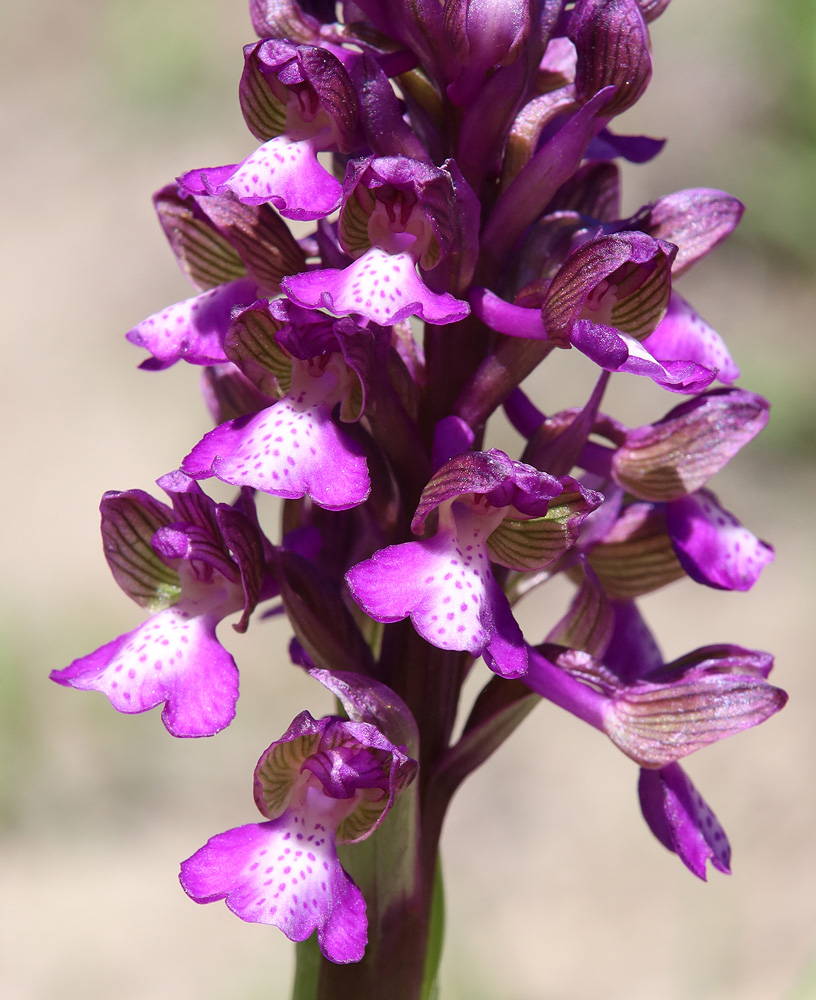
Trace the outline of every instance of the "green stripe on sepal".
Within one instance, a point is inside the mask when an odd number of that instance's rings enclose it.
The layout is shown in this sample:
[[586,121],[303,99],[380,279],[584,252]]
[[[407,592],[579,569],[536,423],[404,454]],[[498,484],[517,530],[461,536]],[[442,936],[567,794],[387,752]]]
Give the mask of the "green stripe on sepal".
[[[658,252],[652,260],[653,268],[639,286],[630,293],[621,295],[621,291],[626,285],[625,280],[619,287],[618,297],[611,311],[612,325],[638,339],[644,339],[652,333],[665,314],[669,301],[671,291],[670,272],[670,259],[663,252]],[[641,279],[646,266],[642,265],[632,265],[633,269],[638,268],[637,280]]]
[[637,498],[666,502],[684,497],[699,489],[766,425],[768,418],[768,403],[762,397],[744,390],[728,389],[710,391],[676,407],[660,421],[629,432],[624,443],[616,451],[611,464],[614,478]]
[[628,600],[647,594],[683,577],[685,573],[676,556],[665,526],[665,515],[661,509],[654,509],[644,504],[632,504],[625,512],[605,542],[597,544],[588,555],[588,560],[607,596],[615,600]]
[[782,707],[787,696],[760,677],[745,675],[726,675],[693,670],[687,679],[664,685],[645,684],[628,688],[612,703],[604,718],[604,729],[612,741],[628,756],[645,768],[661,768],[699,749],[758,724]]
[[228,241],[209,221],[198,216],[191,206],[172,196],[163,197],[157,196],[155,203],[160,222],[181,268],[195,287],[204,290],[238,279],[246,275],[246,269],[240,256]]
[[587,566],[581,585],[572,600],[568,611],[547,635],[546,641],[590,653],[593,657],[602,658],[612,637],[615,621],[612,605],[594,573]]
[[388,804],[388,796],[384,795],[381,799],[374,801],[365,798],[361,798],[354,811],[337,826],[336,837],[338,843],[352,843],[366,837],[377,825]]
[[102,516],[101,528],[104,554],[115,580],[125,593],[141,606],[153,611],[168,607],[177,601],[181,591],[178,573],[161,560],[152,547],[151,540],[158,529],[173,522],[176,518],[172,510],[142,491],[135,490],[122,493],[111,492],[104,495],[100,508]]
[[265,142],[284,133],[286,129],[286,105],[276,98],[258,65],[257,50],[247,59],[239,88],[239,95],[241,110],[248,128],[256,138]]
[[375,200],[368,190],[361,185],[357,185],[354,191],[344,204],[339,217],[338,230],[339,239],[343,247],[350,256],[357,258],[371,248],[371,241],[368,230],[368,223],[375,206]]
[[255,774],[255,796],[259,809],[270,819],[274,819],[281,815],[287,808],[293,787],[301,774],[302,767],[306,760],[316,752],[321,740],[320,732],[304,734],[293,739],[279,742],[273,745],[258,765]]
[[508,568],[519,570],[532,570],[544,568],[558,558],[574,544],[580,531],[580,526],[590,507],[582,493],[564,491],[550,503],[547,513],[543,517],[520,520],[505,518],[487,539],[487,550],[492,561]]
[[234,247],[249,274],[257,280],[266,294],[278,294],[281,277],[297,273],[305,269],[305,255],[279,214],[268,204],[257,206],[244,205],[233,197],[222,196],[209,198],[200,195],[198,199],[202,209]]
[[291,383],[292,356],[276,342],[275,335],[282,324],[270,314],[267,304],[262,300],[236,313],[232,318],[224,345],[226,355],[259,390],[274,398],[280,397],[289,391]]

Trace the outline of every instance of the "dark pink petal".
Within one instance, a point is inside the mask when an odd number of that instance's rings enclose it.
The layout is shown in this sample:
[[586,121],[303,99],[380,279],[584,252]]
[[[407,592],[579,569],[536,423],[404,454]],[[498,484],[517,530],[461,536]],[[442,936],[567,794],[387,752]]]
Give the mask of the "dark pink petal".
[[662,363],[652,356],[644,343],[613,328],[584,320],[580,320],[575,323],[569,338],[570,343],[606,371],[628,373],[648,377],[667,390],[687,394],[697,393],[708,386],[715,378],[714,372],[692,361],[681,361],[673,360]]
[[318,137],[294,142],[284,136],[277,136],[261,146],[237,167],[234,173],[224,182],[223,187],[232,191],[241,202],[254,206],[270,201],[283,217],[304,221],[323,218],[340,207],[342,186],[317,160],[317,150],[322,147]]
[[81,690],[96,690],[105,694],[115,709],[128,714],[146,711],[164,702],[162,720],[171,734],[182,737],[205,736],[217,733],[233,721],[238,694],[238,672],[232,657],[221,645],[214,634],[218,618],[211,614],[194,616],[181,605],[176,605],[153,616],[140,626],[61,670],[53,671],[50,677],[58,683]]
[[680,563],[694,581],[719,589],[745,591],[751,588],[758,578],[762,570],[775,557],[773,548],[753,535],[731,514],[720,506],[715,496],[707,490],[700,490],[688,496],[669,502],[666,509],[666,525]]
[[724,342],[717,332],[704,321],[680,295],[673,291],[666,314],[654,331],[642,343],[657,360],[664,362],[675,360],[691,361],[716,372],[719,381],[730,384],[739,377],[740,371],[730,355]]
[[316,931],[321,951],[330,961],[341,963],[356,962],[362,958],[367,940],[367,922],[364,899],[358,888],[342,868],[336,854],[333,829],[330,823],[324,823],[317,811],[303,810],[301,815],[289,810],[274,821],[242,826],[216,836],[181,865],[180,880],[183,889],[196,902],[205,903],[224,899],[229,909],[245,921],[278,926],[291,941],[303,941]]
[[603,129],[590,143],[587,152],[587,159],[610,160],[618,156],[637,164],[648,162],[659,154],[665,145],[666,140],[640,135],[618,135],[613,133],[608,129]]
[[155,370],[169,367],[181,359],[193,364],[208,365],[227,361],[223,345],[233,306],[251,304],[257,297],[257,285],[252,279],[240,279],[217,287],[194,297],[172,305],[144,320],[125,335],[130,342],[149,351],[152,356],[141,366]]
[[488,289],[478,287],[471,290],[468,297],[475,315],[494,330],[509,336],[543,340],[547,338],[547,331],[543,321],[540,309],[524,307],[507,302]]
[[471,307],[448,293],[434,293],[426,286],[417,273],[413,258],[409,253],[388,254],[378,247],[372,247],[345,269],[326,269],[299,274],[283,279],[282,287],[291,300],[304,307],[325,309],[338,316],[358,314],[382,326],[388,326],[415,315],[428,322],[438,325],[455,322],[467,316]]
[[657,771],[641,769],[638,789],[642,812],[653,833],[668,850],[676,852],[687,867],[702,880],[706,881],[706,864],[709,858],[716,869],[730,875],[730,845],[723,829],[716,817],[678,763],[672,763]]
[[365,458],[358,444],[334,424],[331,418],[331,407],[324,402],[321,382],[334,376],[327,373],[319,379],[306,378],[307,385],[294,395],[289,395],[256,415],[227,422],[206,435],[183,461],[182,468],[190,476],[203,479],[213,474],[223,481],[239,486],[248,486],[284,498],[310,497],[318,505],[331,510],[347,509],[363,503],[371,489]]

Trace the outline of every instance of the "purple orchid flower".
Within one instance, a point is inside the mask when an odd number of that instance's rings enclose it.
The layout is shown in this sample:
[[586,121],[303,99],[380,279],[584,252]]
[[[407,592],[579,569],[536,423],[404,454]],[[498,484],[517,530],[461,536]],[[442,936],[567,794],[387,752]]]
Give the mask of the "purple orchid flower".
[[608,420],[604,424],[618,446],[614,451],[592,443],[585,447],[579,463],[598,475],[608,475],[635,497],[665,509],[665,530],[683,569],[697,582],[719,589],[748,591],[774,556],[773,548],[752,534],[703,486],[768,423],[768,403],[763,397],[740,389],[712,390],[671,410],[662,420],[630,431]]
[[[213,735],[233,721],[238,693],[238,673],[233,659],[216,638],[216,625],[225,617],[243,609],[243,616],[234,628],[244,632],[254,606],[262,595],[263,555],[260,538],[252,521],[238,509],[212,502],[189,477],[176,472],[157,481],[172,499],[172,509],[139,490],[105,494],[101,504],[104,550],[115,579],[130,597],[155,613],[140,626],[50,675],[53,681],[76,689],[102,691],[120,713],[139,713],[165,703],[161,718],[171,735],[186,737]],[[267,587],[262,596],[272,596]]]
[[[322,308],[338,316],[357,314],[385,327],[415,315],[434,324],[450,324],[467,316],[470,306],[447,292],[433,292],[417,272],[417,264],[426,270],[436,267],[448,248],[449,216],[456,205],[454,181],[449,171],[404,156],[365,158],[349,165],[343,188],[343,203],[339,223],[340,242],[354,261],[344,269],[323,268],[285,278],[281,286],[292,301],[306,308]],[[471,227],[478,225],[478,219],[469,220]]]
[[[245,921],[277,925],[294,942],[316,935],[318,947],[299,949],[295,993],[331,997],[435,995],[439,928],[438,844],[448,806],[460,782],[491,755],[543,696],[597,729],[638,766],[641,810],[654,835],[702,879],[709,864],[729,872],[729,840],[680,765],[683,757],[772,717],[787,699],[769,680],[771,656],[735,645],[705,646],[667,664],[633,601],[684,576],[718,590],[748,590],[774,553],[721,506],[709,481],[767,422],[767,401],[731,385],[740,373],[724,342],[672,286],[738,225],[743,205],[724,191],[694,187],[658,199],[621,218],[623,164],[646,162],[663,149],[662,139],[617,133],[612,120],[639,101],[653,73],[649,26],[670,0],[354,0],[249,0],[258,41],[245,47],[239,97],[244,120],[261,147],[240,162],[190,171],[154,196],[160,224],[195,295],[142,321],[127,336],[150,355],[141,367],[160,370],[181,360],[198,365],[213,427],[161,483],[169,505],[137,490],[104,496],[101,532],[116,582],[152,615],[147,622],[51,675],[61,685],[101,691],[123,713],[163,706],[162,719],[174,736],[211,735],[231,722],[239,692],[236,664],[215,635],[219,621],[236,613],[240,632],[260,600],[279,598],[260,618],[285,613],[293,631],[289,655],[338,700],[345,717],[300,715],[258,761],[253,788],[262,819],[216,835],[181,865],[182,888],[198,903],[220,900]],[[547,418],[519,386],[557,348],[579,350],[600,369],[590,396]],[[629,429],[600,410],[613,371],[645,376],[667,391],[694,396],[653,423]],[[538,647],[526,644],[511,603],[558,575],[578,586],[570,605]],[[491,417],[501,405],[526,442],[519,461],[491,448]],[[266,537],[255,509],[255,490],[283,498],[280,545]],[[479,655],[493,671],[461,724],[465,680]],[[215,504],[196,483],[212,476],[241,490],[235,505]],[[291,233],[280,215],[309,224]]]
[[333,963],[357,962],[362,958],[367,940],[366,906],[361,892],[343,869],[337,856],[336,845],[364,840],[376,830],[402,790],[410,783],[416,772],[416,762],[371,724],[328,717],[316,721],[305,711],[296,718],[286,733],[263,753],[255,770],[254,789],[256,805],[268,821],[236,828],[216,836],[181,865],[180,881],[185,892],[200,904],[224,899],[228,907],[244,921],[276,925],[293,941],[302,941],[316,931],[321,952]]
[[331,510],[343,510],[363,503],[371,490],[365,458],[357,442],[335,425],[331,415],[336,404],[348,398],[360,383],[355,369],[346,363],[343,351],[346,338],[366,332],[347,322],[340,333],[336,319],[317,312],[305,311],[280,300],[270,304],[265,299],[235,313],[229,333],[227,351],[259,389],[272,393],[286,375],[289,389],[275,404],[257,413],[227,421],[206,435],[183,460],[182,470],[196,480],[214,475],[233,485],[248,486],[283,498],[311,497],[318,505]]
[[325,48],[267,39],[244,48],[245,68],[240,87],[241,104],[247,123],[256,136],[268,140],[241,163],[231,166],[193,170],[179,179],[180,185],[193,192],[203,188],[214,196],[230,190],[244,204],[257,205],[270,202],[284,217],[303,221],[324,218],[340,206],[341,184],[318,162],[317,153],[328,150],[349,152],[354,140],[357,112],[356,93],[343,63]]
[[[606,371],[644,375],[671,392],[696,393],[710,384],[716,372],[694,361],[695,356],[713,360],[716,334],[707,327],[694,327],[681,312],[679,299],[666,327],[659,326],[670,304],[670,269],[676,248],[642,233],[624,232],[590,239],[580,245],[556,273],[545,294],[541,311],[505,302],[489,290],[475,289],[469,298],[476,314],[496,331],[513,336],[545,339],[563,348],[575,347]],[[654,354],[646,342],[656,334]],[[709,344],[709,351],[698,346],[700,339]]]
[[[668,848],[676,852],[693,873],[705,880],[705,863],[709,857],[720,871],[729,872],[730,847],[721,826],[676,761],[692,752],[765,721],[785,705],[788,695],[766,682],[774,660],[767,654],[730,645],[704,647],[666,665],[655,641],[633,602],[607,604],[593,577],[589,575],[572,605],[565,621],[551,635],[568,628],[595,638],[593,650],[603,661],[586,652],[546,643],[530,651],[530,666],[524,682],[529,688],[607,734],[615,745],[642,767],[639,793],[644,816],[656,837]],[[587,592],[594,591],[596,600],[587,600]],[[598,625],[611,617],[607,628]]]
[[[474,656],[483,655],[490,668],[505,677],[520,676],[527,668],[526,646],[507,599],[490,570],[490,559],[510,568],[529,569],[548,565],[575,542],[582,520],[602,499],[567,476],[557,479],[510,458],[496,449],[485,452],[470,452],[453,458],[440,469],[425,488],[412,523],[413,532],[420,534],[431,511],[438,510],[438,530],[429,539],[390,546],[349,570],[346,579],[353,598],[375,621],[394,622],[409,616],[419,634],[438,648],[467,651]],[[560,505],[551,509],[551,501],[558,499]]]

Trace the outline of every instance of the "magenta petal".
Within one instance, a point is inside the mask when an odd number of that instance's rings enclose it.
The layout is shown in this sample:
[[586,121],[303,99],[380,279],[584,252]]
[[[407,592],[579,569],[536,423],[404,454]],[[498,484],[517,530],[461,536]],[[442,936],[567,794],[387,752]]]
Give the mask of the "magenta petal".
[[284,498],[310,497],[316,504],[330,510],[348,509],[364,502],[370,493],[370,482],[365,458],[356,442],[333,423],[329,406],[300,396],[296,398],[288,396],[256,415],[227,422],[206,435],[183,461],[182,468],[190,476],[203,479],[213,474],[223,481],[238,486],[248,486]]
[[447,293],[433,293],[423,282],[417,273],[413,258],[407,253],[389,254],[378,247],[371,247],[365,254],[344,269],[324,269],[285,277],[280,284],[291,300],[304,307],[325,309],[338,316],[358,314],[380,325],[389,326],[415,315],[428,322],[439,325],[455,322],[465,317],[470,311],[468,304]]
[[721,337],[676,292],[672,292],[666,314],[652,334],[643,341],[643,345],[657,359],[662,361],[681,360],[696,362],[706,368],[716,371],[718,380],[729,385],[739,377],[740,372]]
[[696,581],[718,589],[745,591],[751,588],[758,578],[762,570],[775,557],[773,548],[753,535],[731,514],[720,506],[715,496],[707,490],[699,490],[694,494],[669,502],[666,509],[666,525],[678,558],[686,572]]
[[316,930],[321,951],[331,961],[338,963],[356,962],[362,958],[367,940],[367,921],[362,893],[342,868],[336,854],[333,832],[310,814],[299,817],[288,811],[276,820],[239,827],[216,836],[181,865],[180,880],[183,889],[196,902],[205,903],[224,899],[229,909],[245,921],[278,926],[291,941],[303,941]]
[[[517,676],[526,670],[527,659],[522,637],[503,592],[493,579],[484,539],[478,538],[471,544],[461,541],[449,530],[442,529],[430,539],[391,546],[377,552],[369,559],[353,567],[345,576],[353,597],[373,619],[383,622],[394,622],[409,616],[417,632],[430,643],[442,649],[467,651],[476,656],[484,653],[490,667],[505,676]],[[458,524],[461,536],[467,535]]]
[[491,637],[483,653],[485,661],[491,670],[505,678],[513,678],[525,675],[528,669],[528,653],[521,629],[513,616],[510,605],[503,591],[491,575],[488,584],[488,599],[483,610],[482,620],[487,632]]
[[285,218],[303,221],[321,219],[340,207],[342,190],[341,184],[318,162],[314,139],[293,141],[281,135],[265,143],[240,164],[223,186],[232,191],[241,202],[254,206],[270,201]]
[[170,733],[180,737],[209,736],[225,728],[234,719],[238,690],[238,672],[232,657],[216,639],[215,630],[218,619],[211,615],[192,616],[177,604],[158,613],[137,628],[51,675],[56,682],[76,689],[100,691],[106,695],[115,709],[128,714],[147,711],[164,702],[162,720]]
[[654,358],[643,343],[631,336],[613,328],[585,320],[580,320],[575,323],[569,338],[571,344],[605,370],[628,373],[648,377],[667,390],[687,394],[697,393],[708,386],[715,378],[715,373],[692,361],[669,361],[662,363]]
[[656,771],[641,769],[638,789],[642,812],[654,835],[670,850],[676,852],[687,867],[702,880],[706,881],[706,863],[709,858],[716,869],[730,875],[730,846],[725,832],[710,808],[697,791],[678,763],[672,763]]
[[373,619],[383,622],[394,622],[410,616],[416,630],[429,642],[442,649],[467,650],[474,655],[480,655],[490,640],[481,623],[481,610],[488,597],[487,581],[490,575],[489,562],[484,544],[467,565],[456,539],[451,533],[441,531],[430,539],[391,546],[375,553],[372,558],[354,567],[345,575],[353,597]]
[[144,320],[125,335],[130,342],[149,351],[152,357],[142,365],[152,369],[163,369],[183,359],[192,364],[209,365],[226,361],[223,344],[233,306],[250,304],[257,296],[257,284],[250,279],[242,278],[214,288],[194,297],[172,305]]

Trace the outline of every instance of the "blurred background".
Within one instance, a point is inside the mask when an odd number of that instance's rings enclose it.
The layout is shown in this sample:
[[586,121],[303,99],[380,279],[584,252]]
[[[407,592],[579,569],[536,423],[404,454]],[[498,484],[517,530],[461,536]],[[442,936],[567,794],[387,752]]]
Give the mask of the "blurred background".
[[[47,674],[136,625],[142,616],[110,579],[99,541],[97,504],[104,489],[150,488],[210,426],[190,367],[145,374],[122,334],[143,317],[189,294],[152,213],[150,194],[185,169],[238,161],[255,147],[236,105],[243,43],[253,40],[244,0],[42,0],[34,5],[2,0],[0,29],[3,325],[2,413],[4,469],[0,695],[0,989],[7,1000],[283,999],[289,996],[292,948],[276,929],[243,924],[220,905],[198,908],[178,888],[177,866],[212,834],[255,819],[250,777],[258,755],[303,708],[325,713],[330,701],[285,661],[286,624],[262,624],[242,637],[221,628],[243,671],[236,723],[214,740],[172,741],[155,713],[123,718],[102,697],[58,688]],[[816,685],[812,663],[816,553],[810,508],[816,496],[816,354],[813,343],[816,308],[816,5],[810,0],[771,4],[758,0],[677,0],[652,27],[656,73],[644,99],[617,124],[618,130],[669,137],[668,147],[655,162],[625,171],[625,214],[662,193],[694,185],[725,188],[749,206],[737,235],[684,279],[679,289],[726,339],[743,371],[742,385],[772,398],[772,424],[713,483],[723,502],[777,549],[777,559],[749,595],[723,594],[682,581],[642,603],[668,658],[709,642],[731,641],[777,653],[776,682],[790,691],[791,704],[768,724],[691,758],[687,769],[731,836],[734,874],[699,882],[651,837],[638,811],[635,767],[600,736],[543,704],[455,799],[443,842],[449,923],[442,980],[443,1000],[802,1000],[816,996]],[[654,420],[678,401],[644,380],[619,376],[606,407],[634,425]],[[591,365],[571,351],[536,388],[544,408],[582,403]],[[522,606],[523,623],[536,636],[560,615],[564,591]]]

